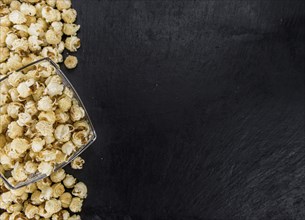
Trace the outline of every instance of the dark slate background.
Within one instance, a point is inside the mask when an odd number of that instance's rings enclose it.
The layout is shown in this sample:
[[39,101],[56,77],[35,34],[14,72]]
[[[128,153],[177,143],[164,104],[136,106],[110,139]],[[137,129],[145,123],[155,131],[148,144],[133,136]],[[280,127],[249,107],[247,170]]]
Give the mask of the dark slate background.
[[78,21],[81,25],[82,48],[78,53],[80,63],[77,69],[69,72],[68,76],[79,92],[91,115],[98,134],[98,141],[83,154],[86,161],[85,169],[74,174],[89,185],[89,193],[82,216],[86,220],[116,219],[135,220],[140,219],[223,220],[284,220],[305,219],[305,192],[304,71],[304,38],[305,0],[222,0],[148,1],[88,0],[72,2],[79,13]]

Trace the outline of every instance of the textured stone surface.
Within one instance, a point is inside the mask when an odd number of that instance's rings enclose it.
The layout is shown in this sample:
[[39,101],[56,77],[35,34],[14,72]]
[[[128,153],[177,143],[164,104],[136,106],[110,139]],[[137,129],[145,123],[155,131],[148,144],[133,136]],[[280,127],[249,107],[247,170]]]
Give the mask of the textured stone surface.
[[92,220],[107,219],[162,219],[273,220],[305,219],[305,196],[304,95],[304,1],[261,0],[155,1],[117,1],[92,0],[88,1],[73,1],[79,12],[79,22],[81,26],[82,48],[79,53],[79,67],[68,75],[88,107],[98,133],[98,140],[84,155],[86,162],[84,172],[74,174],[89,185],[89,196],[86,201],[83,218]]

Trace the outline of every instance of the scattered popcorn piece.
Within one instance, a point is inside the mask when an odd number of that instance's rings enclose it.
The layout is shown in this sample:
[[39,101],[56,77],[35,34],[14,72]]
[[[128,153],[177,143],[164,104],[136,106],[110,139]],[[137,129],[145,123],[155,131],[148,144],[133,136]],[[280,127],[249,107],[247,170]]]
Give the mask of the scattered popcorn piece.
[[73,169],[82,169],[85,162],[81,157],[76,157],[71,163],[72,170]]
[[64,62],[65,66],[69,69],[73,69],[76,68],[77,64],[78,64],[78,60],[77,57],[69,55],[65,60]]

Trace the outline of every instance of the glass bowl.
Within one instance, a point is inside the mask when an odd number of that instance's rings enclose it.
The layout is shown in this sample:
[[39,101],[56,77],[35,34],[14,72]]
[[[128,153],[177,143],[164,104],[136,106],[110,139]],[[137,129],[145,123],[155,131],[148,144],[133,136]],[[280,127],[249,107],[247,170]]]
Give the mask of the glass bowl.
[[[97,136],[94,128],[86,109],[84,105],[76,91],[70,82],[65,75],[61,70],[57,64],[53,62],[50,58],[43,58],[27,65],[15,71],[16,72],[20,72],[24,73],[24,71],[35,66],[45,62],[49,65],[53,66],[57,75],[60,76],[65,87],[67,87],[74,92],[73,96],[78,102],[79,106],[83,108],[85,113],[84,119],[88,122],[90,129],[90,135],[87,143],[78,148],[73,154],[68,157],[65,162],[59,164],[55,164],[53,171],[54,172],[64,167],[70,163],[78,156],[84,151],[96,140]],[[28,185],[36,182],[46,177],[47,177],[47,174],[37,173],[29,175],[27,179],[24,181],[14,184],[9,181],[9,177],[11,177],[11,170],[8,171],[0,172],[0,176],[6,185],[11,189],[17,189]],[[9,74],[0,80],[0,84],[8,79]]]

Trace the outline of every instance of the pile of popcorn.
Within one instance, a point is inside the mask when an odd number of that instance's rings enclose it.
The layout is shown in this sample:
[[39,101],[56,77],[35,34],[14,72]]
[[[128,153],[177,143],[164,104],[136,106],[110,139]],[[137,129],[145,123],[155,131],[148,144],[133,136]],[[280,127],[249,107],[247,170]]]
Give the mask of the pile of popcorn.
[[61,169],[53,173],[49,177],[27,186],[16,190],[8,190],[2,182],[0,182],[0,190],[1,194],[0,199],[0,208],[5,210],[0,216],[0,220],[12,220],[41,219],[64,220],[79,220],[81,219],[80,215],[74,213],[78,213],[82,210],[83,201],[87,196],[87,186],[82,182],[78,182],[72,175],[66,174],[64,170]]
[[63,62],[70,69],[75,68],[78,62],[76,57],[69,55],[64,61],[62,54],[65,48],[70,52],[76,52],[80,45],[80,40],[76,35],[81,26],[73,23],[76,21],[77,13],[75,9],[71,8],[71,0],[23,0],[19,1],[15,0],[0,0],[0,74],[4,75],[36,60],[43,57],[50,57],[54,62],[59,63]]
[[[40,63],[22,73],[13,71],[44,57],[49,57],[56,63],[64,63],[69,70],[76,67],[78,63],[77,57],[70,55],[64,59],[62,54],[64,50],[75,53],[81,46],[77,33],[81,26],[76,24],[77,11],[72,8],[71,0],[0,0],[0,79],[11,73],[0,85],[0,173],[11,172],[11,176],[7,179],[13,185],[26,180],[37,173],[45,174],[50,177],[16,190],[10,190],[0,178],[0,207],[1,211],[0,220],[46,219],[59,220],[80,220],[81,218],[78,214],[81,210],[83,201],[87,196],[87,188],[85,184],[76,180],[72,175],[66,174],[63,169],[53,172],[55,166],[68,160],[73,153],[88,142],[92,134],[88,122],[84,119],[85,113],[83,109],[75,98],[72,90],[64,86],[61,78],[55,72],[54,66],[44,63]],[[82,169],[85,160],[78,156],[71,164],[73,169]]]

